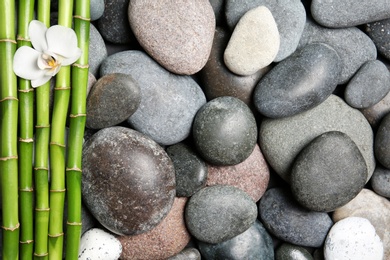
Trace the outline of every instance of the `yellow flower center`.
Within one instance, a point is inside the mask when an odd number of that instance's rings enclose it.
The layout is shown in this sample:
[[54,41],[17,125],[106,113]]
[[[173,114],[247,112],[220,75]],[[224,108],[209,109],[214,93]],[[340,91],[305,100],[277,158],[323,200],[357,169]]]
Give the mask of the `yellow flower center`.
[[46,54],[42,54],[42,57],[45,63],[46,67],[47,68],[51,70],[51,71],[55,70],[61,65],[59,61],[54,57],[45,53]]

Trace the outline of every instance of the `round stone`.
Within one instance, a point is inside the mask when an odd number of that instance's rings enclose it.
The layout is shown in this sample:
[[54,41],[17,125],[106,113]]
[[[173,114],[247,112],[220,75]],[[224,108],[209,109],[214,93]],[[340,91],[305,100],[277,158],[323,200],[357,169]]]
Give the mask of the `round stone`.
[[314,260],[310,253],[304,248],[302,247],[286,243],[283,243],[282,245],[278,247],[275,253],[275,260]]
[[152,56],[155,60],[165,68],[170,71],[177,74],[191,75],[199,71],[206,64],[211,49],[215,28],[215,18],[213,10],[208,0],[197,0],[199,1],[185,0],[158,1],[150,0],[131,0],[128,9],[128,16],[131,27],[138,41],[148,54]]
[[210,163],[216,165],[233,165],[242,162],[250,156],[256,144],[257,138],[257,128],[255,119],[251,111],[245,103],[236,98],[227,96],[217,98],[210,101],[200,108],[194,120],[193,127],[193,134],[195,145],[200,154]]
[[385,97],[389,93],[390,89],[390,73],[386,66],[381,61],[377,60],[373,60],[365,63],[358,71],[350,81],[347,86],[345,90],[344,97],[346,102],[353,107],[358,108],[367,108],[373,106]]
[[390,199],[390,169],[387,169],[379,165],[378,164],[372,176],[371,181],[371,185],[374,192],[382,196]]
[[189,197],[199,190],[205,186],[208,174],[208,170],[206,164],[191,147],[183,143],[178,143],[167,148],[167,153],[172,160],[175,168],[176,184],[176,196],[181,197]]
[[368,35],[373,41],[379,53],[389,60],[390,60],[390,19],[386,19],[372,23],[368,23],[365,27],[365,30]]
[[125,235],[132,235],[145,232],[155,227],[166,217],[172,205],[175,194],[175,175],[173,163],[164,150],[156,143],[141,133],[125,127],[111,127],[102,129],[95,134],[84,144],[83,153],[83,168],[82,189],[84,202],[96,219],[105,227],[116,234]]
[[160,224],[151,230],[142,234],[127,236],[119,236],[118,239],[121,243],[123,248],[120,259],[127,260],[161,259],[165,259],[179,253],[187,245],[191,238],[186,228],[184,220],[184,211],[187,200],[186,198],[175,198],[173,205],[168,215],[162,220]]
[[250,227],[255,222],[257,215],[257,208],[255,202],[243,191],[235,187],[224,185],[217,185],[209,187],[205,187],[193,195],[187,203],[185,214],[186,225],[191,234],[198,240],[208,243],[220,243],[230,239],[242,233]]
[[197,248],[185,248],[178,254],[167,259],[168,260],[201,260],[201,255]]
[[221,185],[229,185],[234,186],[246,192],[256,203],[261,197],[267,189],[270,176],[270,171],[257,143],[251,155],[245,161],[233,166],[218,166],[208,165],[208,176],[206,185],[209,186],[220,184]]
[[95,21],[97,20],[103,15],[105,6],[105,1],[103,0],[91,0],[90,3],[90,15],[91,21]]
[[265,192],[259,204],[259,213],[262,222],[268,231],[278,238],[286,242],[297,245],[312,247],[320,247],[323,243],[329,230],[333,224],[332,220],[327,213],[310,211],[299,204],[294,200],[292,194],[287,189],[279,188],[272,188]]
[[388,169],[390,169],[390,148],[389,150],[390,144],[390,113],[388,113],[382,120],[378,128],[375,139],[374,147],[376,158],[382,165]]
[[292,168],[290,182],[292,192],[297,201],[305,207],[314,211],[329,212],[344,205],[354,198],[363,188],[367,179],[367,169],[364,159],[355,143],[344,133],[335,131],[330,131],[319,136],[309,143],[298,155]]
[[255,106],[260,113],[271,118],[278,118],[291,116],[308,110],[318,105],[330,96],[336,87],[338,82],[341,69],[341,62],[339,57],[335,50],[328,45],[320,43],[316,43],[307,45],[279,63],[264,76],[257,85],[254,92],[254,102]]
[[274,258],[273,242],[271,237],[263,226],[260,221],[256,220],[252,226],[244,232],[231,239],[221,243],[215,244],[211,244],[202,242],[198,242],[199,249],[202,255],[206,260],[223,259],[235,260],[252,259],[273,260]]
[[[239,21],[234,29],[224,53],[224,60],[227,67],[233,72],[239,75],[246,76],[254,74],[259,70],[269,65],[275,58],[279,50],[280,38],[276,23],[270,10],[264,6],[260,6],[246,12],[244,16]],[[267,38],[263,36],[267,34]]]
[[96,78],[98,76],[99,68],[104,59],[107,58],[108,53],[107,50],[105,43],[100,33],[95,27],[92,23],[90,26],[89,43],[89,53],[88,57],[89,67],[89,72],[93,74]]
[[93,129],[100,129],[116,125],[128,119],[138,108],[141,100],[140,89],[131,76],[124,74],[116,73],[103,76],[96,82],[89,94],[87,100],[87,113],[86,126]]
[[324,249],[324,253],[325,259],[342,259],[351,260],[358,259],[383,260],[383,246],[381,241],[375,231],[375,229],[367,219],[359,217],[348,217],[336,223],[330,230],[325,242]]
[[80,242],[80,246],[78,259],[83,260],[95,259],[98,260],[114,260],[118,259],[121,254],[122,250],[122,246],[118,239],[117,239],[111,234],[101,229],[97,228],[93,228],[84,233],[81,238]]

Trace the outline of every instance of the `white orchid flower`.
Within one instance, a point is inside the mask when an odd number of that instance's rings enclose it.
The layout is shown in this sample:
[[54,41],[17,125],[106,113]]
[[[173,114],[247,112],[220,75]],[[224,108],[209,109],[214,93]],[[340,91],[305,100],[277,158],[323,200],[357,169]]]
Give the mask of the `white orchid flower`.
[[74,31],[70,28],[63,26],[57,25],[47,28],[42,22],[35,20],[30,22],[28,30],[29,35],[33,48],[25,46],[18,48],[14,55],[13,68],[16,75],[20,77],[31,81],[31,85],[35,88],[44,84],[57,74],[61,67],[73,64],[81,55],[81,49],[77,47],[77,37]]

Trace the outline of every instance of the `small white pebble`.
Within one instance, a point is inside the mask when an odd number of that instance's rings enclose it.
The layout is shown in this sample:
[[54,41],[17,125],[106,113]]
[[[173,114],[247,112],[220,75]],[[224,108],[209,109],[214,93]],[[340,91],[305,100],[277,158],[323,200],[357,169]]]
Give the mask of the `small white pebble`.
[[92,260],[90,259],[96,260],[100,259],[105,260],[114,260],[119,259],[122,251],[122,246],[119,240],[117,239],[111,234],[101,229],[94,228],[84,233],[82,237],[81,236],[79,255],[78,259],[81,260]]

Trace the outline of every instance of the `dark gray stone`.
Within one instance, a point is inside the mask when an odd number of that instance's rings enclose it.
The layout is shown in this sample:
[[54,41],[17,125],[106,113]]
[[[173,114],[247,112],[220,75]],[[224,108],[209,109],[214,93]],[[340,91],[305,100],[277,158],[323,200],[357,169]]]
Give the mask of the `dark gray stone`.
[[256,144],[257,138],[257,128],[255,118],[246,104],[237,98],[225,96],[214,99],[205,104],[198,112],[193,123],[193,137],[196,148],[204,159],[214,165],[233,165],[244,161],[252,152]]
[[140,88],[134,81],[132,77],[126,74],[116,73],[113,74],[109,74],[102,77],[96,82],[88,96],[87,101],[87,113],[86,126],[93,129],[100,129],[116,125],[128,119],[138,108],[141,101]]
[[263,226],[260,221],[256,220],[254,224],[248,229],[244,232],[231,239],[221,243],[216,244],[212,244],[201,242],[198,243],[200,252],[201,252],[203,257],[207,260],[222,259],[237,260],[248,259],[252,259],[273,260],[274,258],[273,242],[271,237]]
[[298,155],[292,168],[290,181],[292,193],[298,202],[305,207],[314,211],[329,212],[344,205],[354,198],[363,188],[367,179],[367,168],[364,159],[354,141],[344,133],[336,131],[329,131],[317,137],[306,146]]
[[376,158],[385,168],[390,169],[390,113],[388,113],[382,120],[378,128],[375,139],[374,147]]
[[97,20],[103,15],[105,6],[105,0],[90,0],[90,15],[91,21],[93,21]]
[[213,9],[216,21],[216,24],[219,25],[223,24],[225,21],[224,9],[225,5],[225,0],[209,0],[210,3]]
[[266,6],[271,12],[276,22],[280,36],[280,44],[279,51],[274,61],[278,62],[284,59],[294,52],[296,49],[304,28],[306,17],[306,12],[300,0],[281,0],[277,1],[271,0],[243,0],[239,1],[233,0],[226,0],[225,12],[228,26],[232,31],[242,16],[248,11],[259,6]]
[[316,42],[322,42],[329,45],[334,48],[341,58],[343,66],[339,81],[339,84],[343,84],[347,82],[365,62],[376,59],[377,55],[377,51],[375,46],[371,39],[362,31],[355,27],[339,29],[331,29],[320,26],[310,19],[307,19],[304,31],[300,40],[298,48],[299,49],[308,44]]
[[128,19],[127,11],[130,0],[105,0],[104,13],[98,21],[97,26],[104,39],[107,41],[118,44],[132,43],[136,41],[133,33],[131,30],[130,25]]
[[176,196],[181,197],[189,197],[199,190],[205,186],[207,181],[208,171],[207,166],[203,160],[191,147],[183,143],[179,143],[174,145],[167,148],[167,153],[172,160],[175,168],[176,184]]
[[174,256],[168,258],[167,260],[201,260],[201,255],[199,251],[195,248],[185,248],[178,254]]
[[127,121],[134,129],[147,135],[160,144],[165,145],[171,145],[180,142],[190,135],[192,125],[195,115],[201,106],[207,102],[203,92],[198,84],[189,76],[182,76],[171,73],[166,70],[143,52],[134,50],[121,52],[111,55],[102,63],[101,70],[101,75],[116,73],[130,74],[141,89],[141,102],[139,108]]
[[232,186],[224,185],[215,185],[202,189],[193,195],[187,203],[185,213],[185,219],[188,230],[196,239],[208,243],[220,243],[230,239],[242,233],[250,227],[255,222],[257,215],[257,207],[254,201],[243,191]]
[[353,77],[348,84],[345,90],[344,97],[346,102],[353,107],[358,108],[367,108],[373,106],[385,97],[389,93],[390,89],[390,73],[386,66],[382,62],[378,60],[373,60],[371,61],[367,61],[358,71]]
[[390,170],[383,167],[379,165],[378,164],[375,170],[371,179],[371,184],[372,188],[375,192],[376,193],[384,197],[389,198],[390,198]]
[[331,95],[337,85],[342,65],[340,59],[335,50],[328,45],[320,43],[313,43],[306,46],[276,65],[274,68],[263,77],[257,85],[254,92],[254,105],[261,114],[271,118],[279,118],[291,116],[308,110],[316,106],[321,103]]
[[156,143],[144,135],[131,129],[123,127],[109,127],[101,130],[94,135],[84,144],[83,153],[83,171],[82,186],[83,200],[94,217],[106,228],[119,235],[133,235],[142,233],[150,230],[159,224],[167,215],[172,206],[175,195],[175,174],[173,164],[166,152]]
[[99,72],[99,68],[104,59],[107,58],[107,49],[104,41],[98,30],[95,28],[93,24],[90,25],[89,54],[89,72],[93,74],[96,78],[97,77]]
[[330,228],[332,227],[333,223],[331,219],[327,213],[310,211],[299,204],[294,200],[292,195],[288,189],[278,188],[272,188],[265,193],[260,201],[259,208],[259,212],[262,222],[268,231],[275,236],[283,241],[297,245],[313,247],[320,247],[323,243]]
[[282,245],[278,247],[275,253],[275,260],[314,260],[310,253],[304,248],[302,247],[286,243],[283,243]]
[[213,46],[208,61],[199,74],[201,79],[204,92],[208,100],[211,100],[218,97],[227,96],[232,96],[241,100],[251,107],[252,105],[252,101],[253,91],[260,78],[270,69],[267,67],[249,76],[240,76],[231,72],[226,66],[223,59],[225,49],[230,38],[230,34],[222,27],[217,27],[215,32]]
[[370,0],[363,0],[357,1],[353,0],[335,1],[312,0],[311,9],[311,13],[314,19],[320,24],[326,27],[336,28],[347,27],[351,27],[389,18],[390,18],[390,2],[387,0],[378,0],[374,1]]
[[390,60],[390,19],[386,19],[384,20],[372,23],[368,23],[365,27],[365,31],[368,35],[373,41],[379,53],[389,60]]

